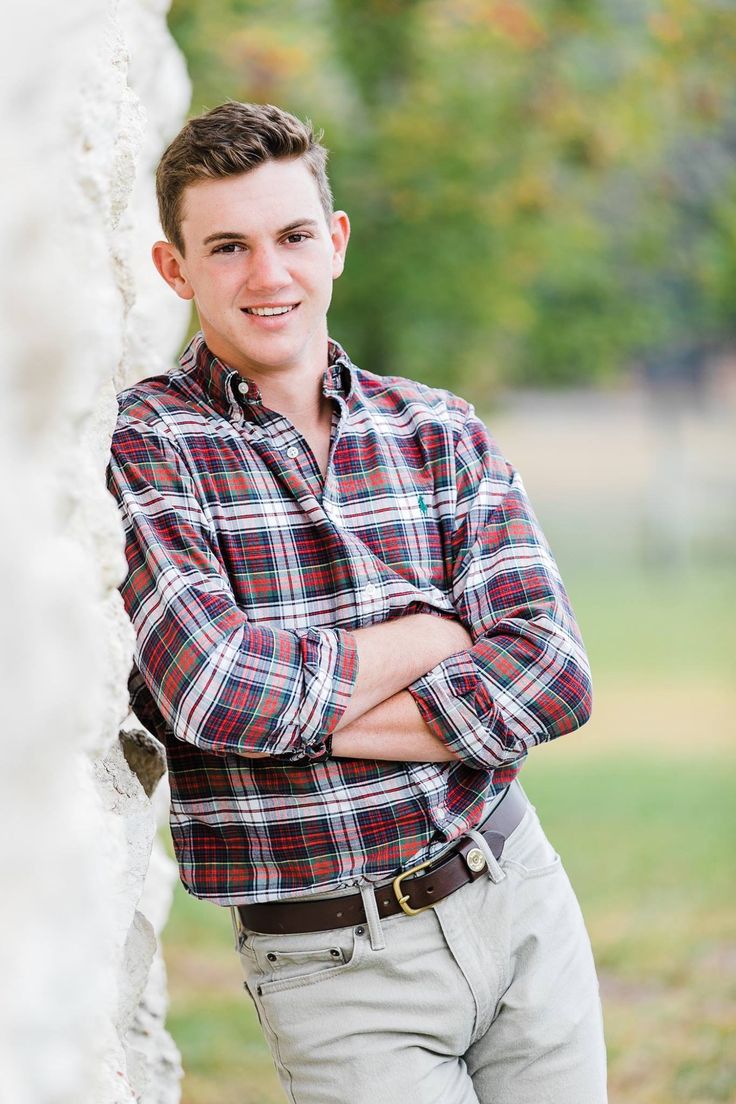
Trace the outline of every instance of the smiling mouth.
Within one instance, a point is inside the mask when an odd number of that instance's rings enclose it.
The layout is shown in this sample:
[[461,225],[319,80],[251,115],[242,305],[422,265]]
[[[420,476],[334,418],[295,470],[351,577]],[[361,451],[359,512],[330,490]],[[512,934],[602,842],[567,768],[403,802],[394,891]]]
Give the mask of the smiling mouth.
[[270,317],[283,315],[295,310],[298,304],[285,305],[265,307],[250,307],[242,308],[243,312],[247,314],[259,317]]

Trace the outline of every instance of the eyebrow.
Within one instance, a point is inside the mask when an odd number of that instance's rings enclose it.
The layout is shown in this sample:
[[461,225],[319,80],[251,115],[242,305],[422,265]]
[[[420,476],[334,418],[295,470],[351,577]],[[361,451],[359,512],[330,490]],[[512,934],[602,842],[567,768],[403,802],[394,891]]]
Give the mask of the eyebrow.
[[[234,240],[243,241],[247,241],[247,235],[233,231],[219,231],[209,235],[204,239],[202,244],[206,245],[216,241],[230,241]],[[319,226],[318,221],[310,218],[304,218],[296,220],[277,231],[276,236],[281,236],[302,227],[315,228]]]

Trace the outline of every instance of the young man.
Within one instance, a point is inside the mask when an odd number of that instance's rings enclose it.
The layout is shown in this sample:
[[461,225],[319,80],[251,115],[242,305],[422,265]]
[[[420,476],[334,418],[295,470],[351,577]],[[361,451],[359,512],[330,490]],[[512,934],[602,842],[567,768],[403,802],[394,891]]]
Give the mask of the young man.
[[173,291],[196,304],[201,327],[175,372],[141,382],[121,395],[109,477],[125,525],[128,571],[122,592],[138,638],[132,688],[135,712],[166,744],[172,795],[172,831],[183,883],[192,894],[231,908],[246,981],[288,1098],[298,1104],[471,1104],[599,1104],[605,1100],[605,1062],[598,989],[588,937],[570,884],[516,778],[529,748],[584,724],[590,705],[589,667],[559,574],[519,480],[468,403],[447,392],[361,370],[328,335],[326,318],[334,279],[342,273],[349,234],[348,216],[333,209],[323,150],[307,125],[272,106],[228,103],[188,123],[165,152],[156,177],[165,240],[153,245],[154,263]]

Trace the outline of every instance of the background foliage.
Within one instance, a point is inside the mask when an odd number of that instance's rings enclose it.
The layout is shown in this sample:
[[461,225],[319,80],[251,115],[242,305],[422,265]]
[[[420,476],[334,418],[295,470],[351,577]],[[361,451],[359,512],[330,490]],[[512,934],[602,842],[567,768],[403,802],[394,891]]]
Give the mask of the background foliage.
[[675,364],[733,336],[736,283],[736,92],[736,8],[727,0],[336,0],[174,0],[170,24],[188,60],[194,86],[193,115],[228,98],[275,102],[324,127],[337,203],[351,213],[354,229],[347,278],[337,285],[331,330],[363,367],[452,387],[484,402],[501,383],[562,383],[611,379],[636,363]]

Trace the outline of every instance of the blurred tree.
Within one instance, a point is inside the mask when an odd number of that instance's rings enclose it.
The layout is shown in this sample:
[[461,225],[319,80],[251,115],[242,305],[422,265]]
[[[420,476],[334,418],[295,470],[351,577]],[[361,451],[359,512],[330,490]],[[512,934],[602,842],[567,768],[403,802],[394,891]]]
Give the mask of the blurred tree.
[[351,213],[354,230],[347,277],[337,284],[330,328],[365,368],[413,376],[489,398],[502,382],[563,383],[608,378],[664,349],[733,338],[736,228],[735,112],[736,9],[717,0],[334,0],[174,0],[170,24],[188,59],[194,83],[193,113],[228,97],[274,101],[325,127],[336,200]]

